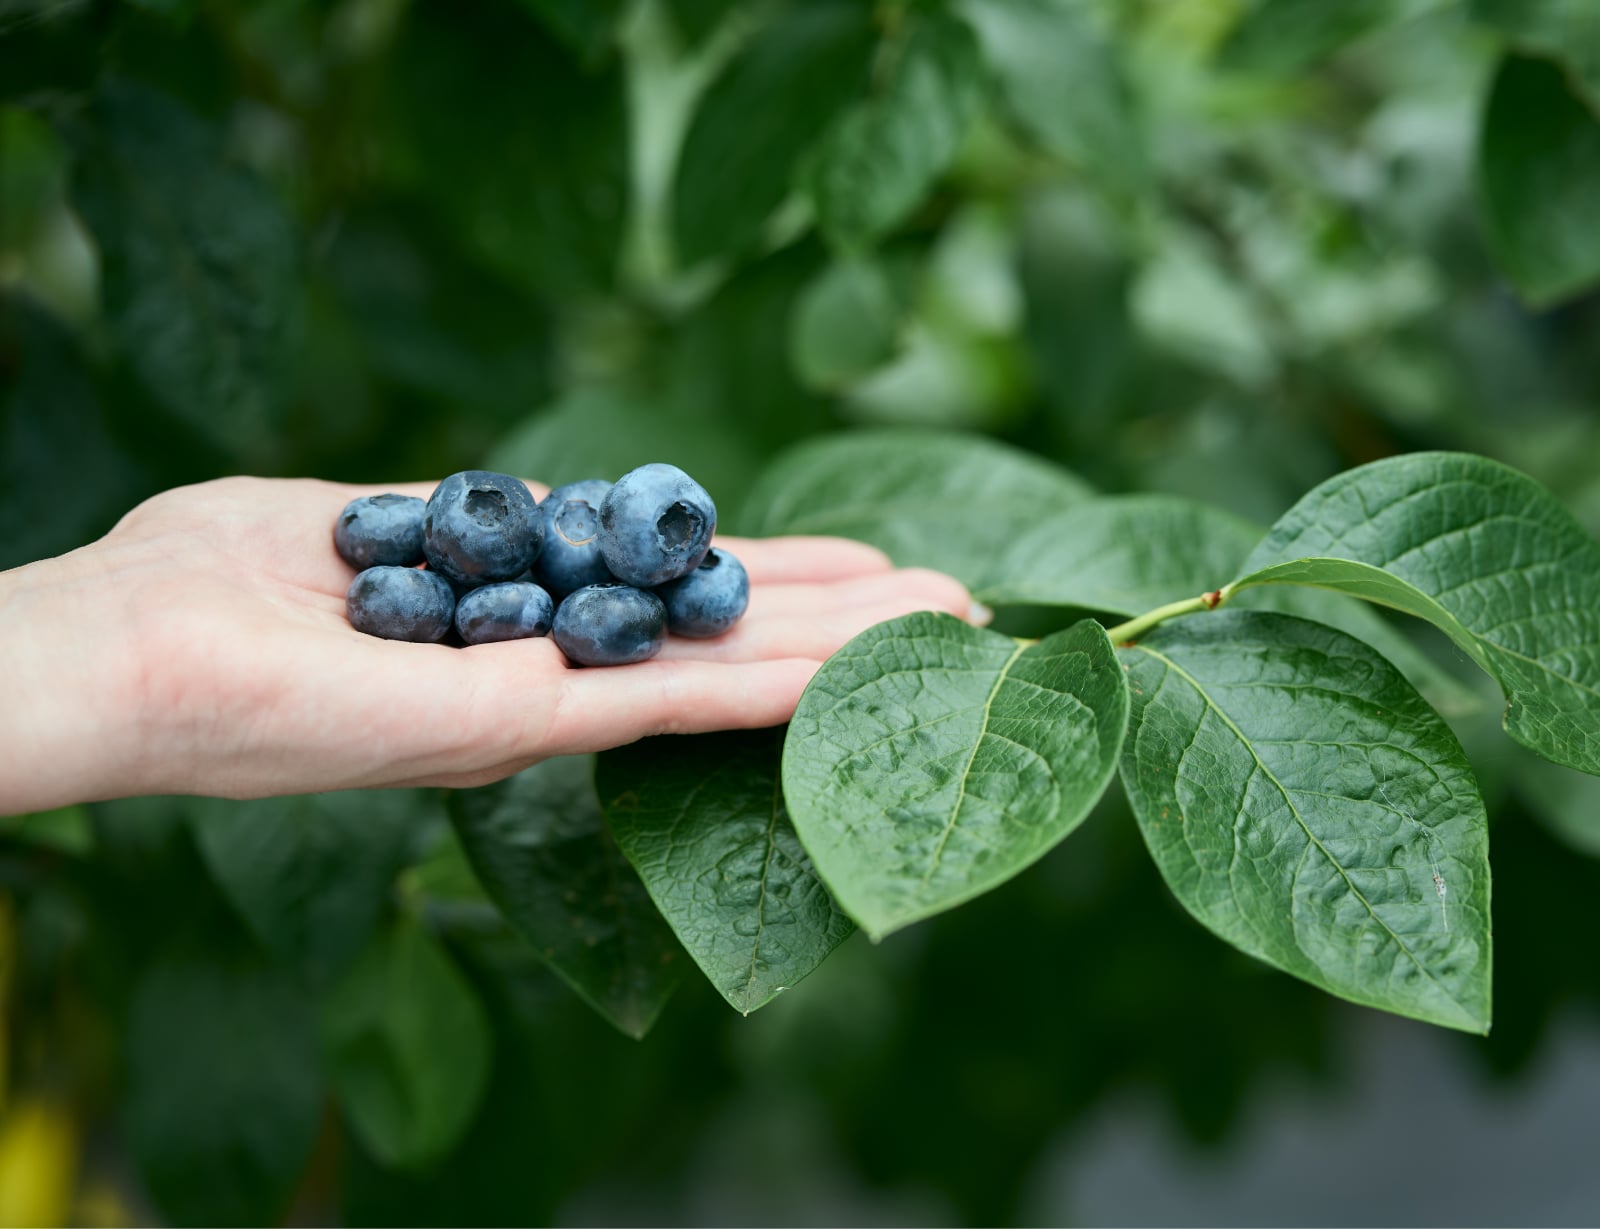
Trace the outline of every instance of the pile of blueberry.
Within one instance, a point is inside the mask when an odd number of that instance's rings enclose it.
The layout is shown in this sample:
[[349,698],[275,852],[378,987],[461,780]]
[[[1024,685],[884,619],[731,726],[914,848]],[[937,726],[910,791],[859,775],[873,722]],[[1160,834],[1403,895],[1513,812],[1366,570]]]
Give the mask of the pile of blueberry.
[[455,635],[467,645],[550,634],[570,661],[589,666],[629,664],[657,655],[668,632],[702,639],[726,632],[741,617],[748,603],[748,577],[736,557],[710,546],[717,521],[709,493],[679,468],[655,462],[633,470],[614,483],[591,479],[555,488],[541,504],[517,478],[485,471],[465,471],[443,480],[428,500],[388,493],[360,498],[346,505],[334,527],[334,543],[343,560],[359,570],[347,593],[347,615],[356,630],[387,639],[438,642]]

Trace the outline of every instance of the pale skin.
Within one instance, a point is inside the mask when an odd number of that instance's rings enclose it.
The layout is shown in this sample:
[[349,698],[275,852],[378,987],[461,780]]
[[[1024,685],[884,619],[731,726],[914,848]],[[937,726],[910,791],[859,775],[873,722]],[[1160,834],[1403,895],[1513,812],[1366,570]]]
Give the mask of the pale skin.
[[983,620],[959,582],[934,571],[897,568],[871,546],[831,538],[717,539],[746,564],[752,583],[750,608],[735,630],[710,641],[672,637],[655,661],[608,669],[573,668],[548,638],[457,648],[385,641],[357,633],[345,620],[344,597],[354,573],[332,549],[331,525],[349,499],[388,490],[427,497],[433,483],[370,487],[309,480],[230,478],[165,492],[136,507],[103,539],[69,554],[0,574],[0,814],[25,813],[78,802],[144,794],[197,794],[242,798],[353,788],[480,785],[552,756],[602,750],[650,735],[764,727],[786,722],[821,661],[866,627],[920,609]]

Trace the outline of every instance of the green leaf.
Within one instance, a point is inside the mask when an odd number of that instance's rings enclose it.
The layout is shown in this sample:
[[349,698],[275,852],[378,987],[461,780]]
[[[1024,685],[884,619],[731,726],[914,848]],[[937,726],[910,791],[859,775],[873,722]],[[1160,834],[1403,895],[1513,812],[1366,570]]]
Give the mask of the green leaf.
[[422,1168],[444,1156],[470,1124],[484,1091],[489,1071],[492,1041],[487,1018],[468,981],[424,929],[414,921],[403,921],[371,946],[323,1001],[321,1016],[323,1046],[335,1090],[355,1132],[380,1163],[392,1168]]
[[287,214],[264,182],[223,160],[220,135],[166,95],[129,83],[106,86],[74,133],[77,159],[71,196],[99,248],[104,311],[127,362],[154,401],[217,446],[239,450],[264,440],[280,420],[297,329],[297,243]]
[[1258,0],[1230,34],[1219,55],[1224,68],[1288,75],[1303,71],[1346,44],[1379,27],[1414,17],[1443,5],[1450,0]]
[[1490,929],[1486,815],[1471,769],[1454,735],[1394,668],[1367,646],[1338,632],[1287,616],[1229,611],[1163,626],[1134,646],[1119,650],[1133,694],[1121,774],[1142,833],[1170,889],[1198,920],[1237,948],[1346,999],[1450,1027],[1485,1033],[1490,1019]]
[[1461,680],[1430,657],[1391,620],[1368,603],[1336,591],[1285,585],[1277,585],[1245,590],[1230,601],[1232,607],[1287,614],[1329,626],[1366,643],[1397,668],[1441,715],[1452,718],[1480,714],[1485,710],[1481,690]]
[[811,2],[791,9],[760,30],[701,100],[681,150],[674,186],[673,223],[678,259],[687,264],[735,253],[754,241],[764,223],[790,192],[799,163],[839,112],[863,92],[874,41],[871,7],[855,3]]
[[847,247],[869,246],[895,229],[913,212],[953,159],[981,100],[979,52],[970,29],[952,18],[938,14],[922,19],[913,18],[909,34],[886,50],[889,65],[875,83],[874,95],[845,113],[823,139],[813,157],[808,179],[820,226],[836,242]]
[[1178,497],[1152,493],[1087,499],[995,541],[987,573],[974,585],[974,597],[992,605],[1061,605],[1132,616],[1169,602],[1220,588],[1237,570],[1261,536],[1260,528],[1219,508]]
[[348,791],[344,792],[243,802],[200,800],[190,806],[198,846],[218,884],[266,950],[305,975],[314,986],[326,983],[360,953],[376,925],[420,827],[429,820],[430,796],[417,791]]
[[884,365],[896,352],[903,313],[884,268],[871,259],[847,259],[828,265],[802,292],[795,303],[791,321],[790,356],[797,375],[809,386],[822,390],[836,390],[850,384]]
[[134,991],[126,1033],[128,1140],[146,1186],[166,1218],[179,1225],[274,1224],[282,1222],[315,1140],[323,1101],[313,1020],[289,976],[265,966],[252,954],[185,949],[168,950],[144,971]]
[[825,663],[800,700],[784,750],[783,788],[797,832],[839,904],[875,939],[982,894],[1028,867],[1073,830],[1097,801],[1114,771],[1129,712],[1127,689],[1103,627],[1087,619],[1034,644],[981,630],[943,614],[917,613],[878,625],[854,639]]
[[1600,282],[1600,228],[1592,220],[1600,215],[1600,118],[1575,95],[1563,70],[1545,61],[1508,54],[1497,72],[1482,123],[1478,152],[1478,182],[1483,222],[1494,257],[1510,281],[1532,303],[1546,306]]
[[1149,168],[1143,139],[1120,62],[1097,26],[1090,6],[1081,0],[964,0],[959,9],[979,35],[984,55],[1018,124],[1038,145],[1080,167],[1091,179],[1123,196],[1136,196],[1148,188]]
[[741,531],[750,535],[821,534],[855,538],[882,547],[899,565],[937,567],[973,585],[980,582],[990,566],[998,542],[1088,497],[1088,488],[1067,471],[1022,451],[982,437],[950,432],[888,429],[842,433],[802,444],[782,455],[758,479],[740,521]]
[[1283,516],[1247,562],[1237,588],[1273,583],[1305,584],[1332,589],[1398,609],[1434,623],[1501,685],[1509,705],[1503,722],[1510,737],[1555,762],[1600,775],[1600,546],[1547,490],[1523,474],[1485,458],[1465,454],[1418,453],[1382,460],[1344,473],[1318,486]]
[[1474,18],[1499,28],[1516,47],[1531,53],[1561,60],[1571,71],[1571,84],[1584,95],[1593,110],[1600,114],[1600,9],[1589,0],[1472,0],[1471,9]]
[[855,929],[823,887],[789,820],[779,782],[783,732],[765,731],[647,739],[600,756],[596,778],[610,830],[681,942],[729,1004],[746,1016],[810,974]]
[[512,925],[583,999],[624,1033],[639,1039],[649,1030],[679,979],[679,950],[670,930],[606,830],[593,783],[593,758],[585,756],[552,758],[496,785],[454,794],[451,805],[457,831],[481,883]]
[[[1139,494],[1089,499],[1020,532],[996,552],[989,571],[972,587],[976,599],[994,606],[1023,605],[1062,606],[1131,617],[1168,603],[1221,589],[1225,578],[1234,576],[1264,533],[1256,524],[1211,505],[1170,495]],[[1279,587],[1242,593],[1235,601],[1256,608],[1291,614],[1333,626],[1378,648],[1440,711],[1457,715],[1479,711],[1478,697],[1419,650],[1365,603],[1335,592]]]

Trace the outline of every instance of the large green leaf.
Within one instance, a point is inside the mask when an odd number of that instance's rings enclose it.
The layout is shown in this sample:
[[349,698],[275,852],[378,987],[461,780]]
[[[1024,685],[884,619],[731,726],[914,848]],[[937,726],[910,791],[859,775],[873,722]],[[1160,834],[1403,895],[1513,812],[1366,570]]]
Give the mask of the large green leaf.
[[600,756],[597,767],[597,783],[610,830],[688,952],[732,1007],[747,1015],[811,973],[854,929],[818,878],[787,814],[779,781],[783,737],[780,730],[700,736],[651,738]]
[[995,540],[987,571],[974,587],[974,597],[994,605],[1063,605],[1127,615],[1138,614],[1165,603],[1217,589],[1234,574],[1262,535],[1259,527],[1220,509],[1176,496],[1141,494],[1088,499],[1030,524],[1018,532]]
[[1451,1027],[1486,1032],[1490,1016],[1490,929],[1486,815],[1470,766],[1453,734],[1395,669],[1365,645],[1330,629],[1279,614],[1232,611],[1164,626],[1120,653],[1132,692],[1132,714],[1122,762],[1122,778],[1146,841],[1172,892],[1197,919],[1241,950],[1350,1000]]
[[980,101],[980,65],[976,41],[967,26],[947,16],[914,17],[908,33],[888,50],[886,70],[875,83],[874,95],[844,114],[815,151],[808,179],[820,226],[833,240],[847,246],[870,245],[897,227],[914,210],[952,160]]
[[1098,800],[1113,772],[1128,718],[1127,687],[1101,625],[1087,619],[1038,642],[1017,641],[943,615],[917,613],[876,626],[854,639],[825,663],[800,700],[785,747],[782,786],[797,830],[824,881],[842,906],[874,939],[966,901],[1004,882],[1034,862],[1075,828]]
[[1558,66],[1544,60],[1508,54],[1497,72],[1483,119],[1478,152],[1479,191],[1485,230],[1498,264],[1515,287],[1534,304],[1549,304],[1600,282],[1600,228],[1592,220],[1600,215],[1600,118],[1574,94],[1568,78]]
[[1273,583],[1305,584],[1345,592],[1432,621],[1501,685],[1508,702],[1504,725],[1510,737],[1551,760],[1600,775],[1600,546],[1545,488],[1519,472],[1485,458],[1465,454],[1419,453],[1382,460],[1341,474],[1314,489],[1283,517],[1247,561],[1237,588]]
[[1596,113],[1600,115],[1600,8],[1590,0],[1472,0],[1471,11],[1475,17],[1502,30],[1513,44],[1531,53],[1557,58],[1572,70],[1571,82],[1586,98]]
[[314,985],[325,983],[360,952],[378,921],[396,875],[405,862],[420,825],[429,818],[429,796],[417,791],[353,791],[247,802],[197,801],[191,807],[197,842],[215,879],[265,949],[305,974]]
[[288,974],[269,968],[250,952],[205,950],[186,945],[163,954],[142,973],[131,1004],[126,1037],[128,1141],[145,1183],[166,1218],[179,1225],[274,1224],[282,1221],[312,1149],[321,1114],[323,1097],[312,1016]]
[[470,1123],[484,1091],[490,1066],[491,1036],[487,1019],[468,981],[420,924],[407,919],[379,938],[331,991],[322,1004],[321,1031],[333,1085],[353,1128],[369,1151],[384,1165],[395,1168],[424,1167],[447,1153]]
[[[992,605],[1064,606],[1132,617],[1170,602],[1191,598],[1222,588],[1223,577],[1234,577],[1264,532],[1251,522],[1208,504],[1169,495],[1139,494],[1088,499],[1023,531],[997,550],[987,574],[974,584],[974,597]],[[1450,714],[1477,711],[1477,698],[1363,602],[1339,593],[1278,586],[1240,595],[1245,604],[1323,622],[1368,642],[1399,668],[1435,706]]]
[[792,189],[799,163],[839,112],[864,91],[874,40],[871,6],[830,1],[795,6],[762,29],[704,95],[685,139],[675,176],[673,222],[678,258],[686,264],[736,253],[756,238],[763,224]]
[[890,429],[839,434],[800,445],[783,455],[759,477],[739,523],[742,532],[763,536],[779,534],[831,534],[861,539],[883,548],[898,564],[940,568],[973,585],[982,581],[999,544],[1039,521],[1088,497],[1088,489],[1067,471],[1019,450],[981,437],[955,433]]
[[605,828],[593,781],[593,757],[552,758],[498,784],[452,795],[452,810],[457,832],[481,883],[512,925],[580,996],[620,1030],[638,1039],[647,1033],[679,979],[680,953],[669,928]]
[[1079,166],[1093,180],[1121,195],[1138,194],[1147,186],[1149,171],[1144,142],[1121,66],[1110,44],[1097,27],[1091,6],[1078,0],[964,0],[959,9],[978,32],[984,55],[1017,122],[1039,145]]
[[221,136],[171,98],[144,87],[116,83],[101,92],[83,123],[74,126],[77,159],[72,196],[99,249],[103,306],[121,351],[150,395],[187,426],[220,446],[238,448],[263,440],[280,419],[297,326],[297,244],[287,215],[265,183],[222,159]]

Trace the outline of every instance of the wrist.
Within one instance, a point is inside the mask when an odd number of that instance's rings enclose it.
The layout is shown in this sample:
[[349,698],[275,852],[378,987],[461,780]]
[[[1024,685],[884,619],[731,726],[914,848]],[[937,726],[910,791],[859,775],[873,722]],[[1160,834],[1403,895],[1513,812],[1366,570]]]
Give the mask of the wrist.
[[0,708],[0,814],[22,813],[139,791],[135,734],[137,727],[133,657],[119,646],[118,608],[121,591],[114,549],[100,543],[0,574],[0,678],[5,679],[6,702]]

